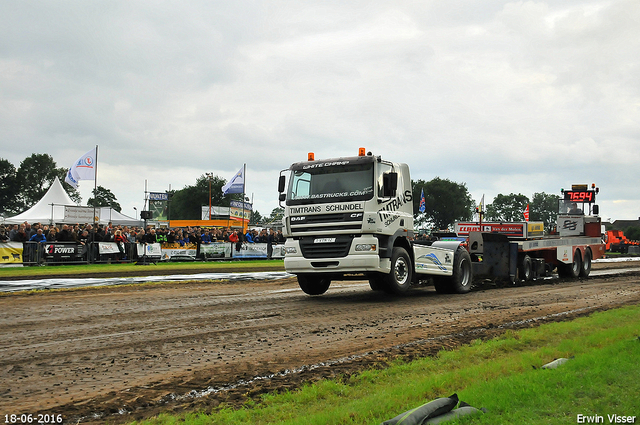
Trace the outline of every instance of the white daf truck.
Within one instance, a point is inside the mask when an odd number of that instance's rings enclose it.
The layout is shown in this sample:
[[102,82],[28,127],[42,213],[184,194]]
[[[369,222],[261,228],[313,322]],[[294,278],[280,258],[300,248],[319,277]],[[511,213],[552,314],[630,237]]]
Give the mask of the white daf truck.
[[[283,220],[283,232],[286,237],[284,262],[287,272],[296,274],[301,290],[310,295],[324,294],[334,279],[368,279],[372,289],[400,294],[406,292],[419,277],[433,277],[436,287],[439,291],[464,293],[470,290],[473,278],[470,254],[460,241],[435,241],[422,244],[413,241],[413,211],[410,173],[407,165],[386,161],[360,148],[358,156],[316,161],[310,153],[307,162],[300,162],[281,172],[279,183],[280,202],[286,202]],[[288,188],[285,188],[286,179],[285,172],[289,172]]]
[[561,277],[585,277],[589,275],[592,260],[603,257],[605,249],[601,236],[601,224],[595,199],[598,189],[576,184],[560,198],[557,231],[550,235],[543,235],[542,223],[457,223],[457,233],[443,234],[438,238],[427,241],[413,241],[413,204],[409,167],[405,164],[389,162],[360,148],[358,156],[316,161],[311,152],[307,161],[295,163],[281,172],[278,186],[280,205],[284,202],[283,232],[286,237],[284,265],[287,271],[296,275],[301,288],[306,294],[319,295],[326,292],[332,280],[367,279],[372,289],[401,294],[420,281],[431,280],[437,291],[443,293],[467,293],[471,288],[474,277],[511,281],[524,281],[546,276],[556,269]]

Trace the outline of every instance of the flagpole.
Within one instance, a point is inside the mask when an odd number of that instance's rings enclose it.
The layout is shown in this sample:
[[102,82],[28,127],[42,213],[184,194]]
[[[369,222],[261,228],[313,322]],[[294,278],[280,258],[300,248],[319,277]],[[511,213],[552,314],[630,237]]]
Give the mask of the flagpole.
[[245,199],[246,179],[246,163],[244,163],[243,166],[243,186],[242,203],[243,209],[242,216],[242,220],[243,230],[244,232],[244,227],[245,219],[244,214],[245,216],[245,209],[244,207],[245,203]]
[[98,156],[98,145],[96,145],[95,159],[94,168],[94,209],[93,213],[94,221],[94,230],[95,232],[96,223],[97,219],[96,214],[97,189],[97,168],[98,160],[97,162]]

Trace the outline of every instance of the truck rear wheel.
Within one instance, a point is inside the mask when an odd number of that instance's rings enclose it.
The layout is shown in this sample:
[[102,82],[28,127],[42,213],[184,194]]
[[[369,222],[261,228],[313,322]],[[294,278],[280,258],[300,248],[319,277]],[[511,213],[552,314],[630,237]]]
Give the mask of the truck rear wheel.
[[456,293],[461,294],[469,292],[472,286],[473,278],[472,268],[470,255],[466,249],[459,247],[456,252],[454,258],[453,271],[453,275],[449,277],[445,276],[434,276],[433,279],[434,286],[437,292],[443,294],[447,294]]
[[471,260],[469,252],[460,246],[455,253],[453,275],[451,278],[451,286],[454,292],[460,294],[466,293],[470,291],[472,286],[473,276]]
[[309,275],[301,274],[296,277],[300,287],[307,295],[320,295],[325,293],[328,289],[332,280],[315,275]]
[[403,294],[410,288],[412,280],[412,263],[408,253],[403,247],[394,247],[392,252],[390,273],[386,276],[385,283],[385,291],[389,293],[398,294]]
[[579,250],[575,250],[572,263],[568,264],[562,263],[558,265],[558,273],[559,277],[570,278],[578,278],[581,272],[582,266],[581,256]]
[[583,257],[581,268],[579,273],[580,277],[588,277],[590,273],[592,256],[591,251],[588,247],[584,253],[584,259]]

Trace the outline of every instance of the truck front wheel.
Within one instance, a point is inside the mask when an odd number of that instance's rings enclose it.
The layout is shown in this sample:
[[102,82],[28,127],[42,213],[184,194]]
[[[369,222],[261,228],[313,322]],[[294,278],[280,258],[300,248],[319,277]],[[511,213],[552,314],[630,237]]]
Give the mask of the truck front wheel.
[[309,275],[301,274],[296,277],[300,287],[307,295],[320,295],[325,293],[328,289],[332,280],[315,275]]
[[408,253],[403,247],[394,247],[392,252],[391,263],[391,272],[386,276],[385,283],[385,291],[389,293],[398,294],[403,294],[410,288],[412,280],[412,263]]

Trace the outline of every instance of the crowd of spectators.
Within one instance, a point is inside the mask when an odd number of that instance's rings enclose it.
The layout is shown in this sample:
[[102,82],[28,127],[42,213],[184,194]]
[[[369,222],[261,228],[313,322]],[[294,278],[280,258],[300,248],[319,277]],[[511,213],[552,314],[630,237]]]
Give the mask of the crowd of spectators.
[[21,224],[7,225],[0,225],[0,242],[73,242],[84,244],[91,242],[141,243],[176,243],[182,246],[189,244],[207,244],[216,242],[277,243],[284,243],[284,238],[281,231],[263,229],[259,231],[255,229],[249,230],[245,233],[237,229],[227,228],[204,228],[200,227],[172,228],[161,227],[157,229],[148,225],[146,229],[138,227],[115,226],[111,223],[105,226],[99,224],[94,228],[93,224],[73,225],[64,224],[59,226],[25,222]]

